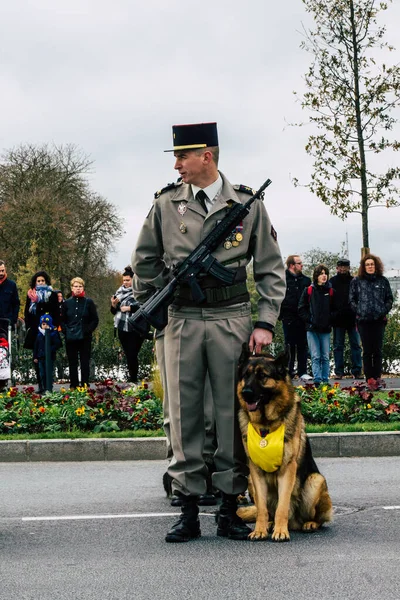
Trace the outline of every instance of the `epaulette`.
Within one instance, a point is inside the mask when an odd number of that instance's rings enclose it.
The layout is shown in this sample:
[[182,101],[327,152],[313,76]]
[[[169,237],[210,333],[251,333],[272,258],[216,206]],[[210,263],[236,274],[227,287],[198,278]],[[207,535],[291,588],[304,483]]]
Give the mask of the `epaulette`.
[[256,192],[257,191],[251,188],[251,187],[240,184],[236,184],[238,185],[233,185],[233,188],[237,191],[249,194],[250,195],[254,195]]
[[155,199],[159,198],[162,194],[170,190],[180,186],[183,183],[180,177],[176,182],[173,182],[164,187],[160,190],[156,192],[155,191],[154,197]]

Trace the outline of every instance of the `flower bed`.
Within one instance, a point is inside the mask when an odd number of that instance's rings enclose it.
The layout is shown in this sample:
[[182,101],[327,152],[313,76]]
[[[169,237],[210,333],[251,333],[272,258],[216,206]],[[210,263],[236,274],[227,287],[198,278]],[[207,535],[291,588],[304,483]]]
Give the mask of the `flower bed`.
[[20,391],[16,388],[11,388],[6,392],[0,393],[0,433],[33,433],[81,430],[79,431],[105,432],[110,431],[147,429],[156,430],[162,428],[162,403],[144,382],[139,386],[116,384],[110,379],[95,384],[94,388],[78,388],[74,390],[62,389],[58,392],[48,393],[42,396],[36,394],[33,387],[25,387]]
[[312,384],[296,387],[301,399],[302,413],[306,422],[310,424],[325,424],[371,422],[375,421],[382,422],[393,422],[400,421],[400,393],[395,391],[383,392],[379,390],[383,380],[376,382],[371,381],[367,383],[361,382],[342,389],[337,382],[332,387],[327,385],[316,387]]
[[[41,396],[35,393],[34,388],[28,386],[20,390],[11,387],[7,392],[0,393],[0,434],[26,433],[30,434],[46,432],[108,432],[128,430],[162,430],[162,402],[144,382],[139,386],[132,386],[128,384],[117,384],[109,378],[89,388],[65,389]],[[302,411],[307,424],[335,424],[376,422],[387,423],[400,421],[400,392],[378,390],[379,384],[361,382],[343,389],[337,383],[332,386],[324,385],[317,388],[312,384],[296,387],[301,399]]]

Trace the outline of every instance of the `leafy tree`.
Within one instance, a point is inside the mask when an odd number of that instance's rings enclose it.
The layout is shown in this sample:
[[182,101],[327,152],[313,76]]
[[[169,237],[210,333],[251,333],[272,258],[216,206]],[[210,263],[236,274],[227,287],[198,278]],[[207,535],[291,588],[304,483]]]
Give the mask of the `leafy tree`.
[[64,293],[69,292],[69,280],[74,276],[82,276],[90,288],[109,271],[107,259],[115,241],[121,236],[122,230],[118,214],[114,206],[105,199],[92,191],[86,178],[91,166],[89,159],[75,146],[22,145],[5,153],[0,168],[0,242],[2,246],[2,256],[8,263],[10,272],[23,272],[34,263],[39,268],[47,270],[55,282],[60,286]]
[[379,12],[387,10],[388,4],[374,0],[303,0],[306,9],[313,17],[316,27],[312,30],[305,29],[305,39],[301,46],[313,55],[312,63],[305,77],[307,90],[302,97],[302,107],[312,111],[310,121],[318,131],[309,137],[305,150],[314,160],[314,168],[310,183],[306,186],[330,207],[331,213],[345,219],[349,213],[360,213],[362,220],[362,239],[365,250],[369,248],[368,211],[373,206],[399,206],[399,189],[397,183],[400,173],[399,167],[393,165],[380,172],[383,163],[389,164],[393,158],[389,151],[398,151],[400,144],[390,134],[397,121],[392,112],[400,103],[400,66],[377,61],[377,50],[384,56],[395,49],[383,40],[386,28],[378,25]]
[[338,260],[344,256],[344,253],[335,253],[323,250],[319,248],[311,248],[311,249],[302,254],[303,267],[303,271],[305,275],[312,277],[313,271],[316,266],[320,264],[324,264],[329,269],[330,273],[330,277],[336,274],[336,265]]

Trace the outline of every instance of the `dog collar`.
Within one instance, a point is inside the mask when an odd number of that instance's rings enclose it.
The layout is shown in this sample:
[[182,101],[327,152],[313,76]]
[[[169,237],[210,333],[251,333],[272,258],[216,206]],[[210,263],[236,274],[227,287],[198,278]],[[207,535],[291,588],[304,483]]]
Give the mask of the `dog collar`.
[[249,421],[247,435],[247,446],[249,455],[252,462],[266,472],[274,472],[281,466],[283,458],[284,444],[285,425],[283,424],[275,431],[266,435],[265,437],[261,437]]

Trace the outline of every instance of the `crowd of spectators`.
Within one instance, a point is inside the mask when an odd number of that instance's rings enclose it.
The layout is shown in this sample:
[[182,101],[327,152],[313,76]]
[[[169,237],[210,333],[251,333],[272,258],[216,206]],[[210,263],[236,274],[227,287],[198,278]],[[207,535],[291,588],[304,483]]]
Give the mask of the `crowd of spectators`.
[[[86,293],[84,280],[77,276],[70,281],[70,293],[65,300],[61,290],[53,289],[50,276],[46,271],[41,270],[33,274],[26,295],[23,320],[25,332],[23,343],[25,349],[32,351],[32,366],[35,372],[39,394],[51,388],[53,381],[53,368],[55,363],[59,377],[64,375],[62,363],[57,360],[57,351],[64,342],[67,357],[70,385],[72,389],[89,384],[93,332],[98,328],[99,320],[96,304]],[[122,284],[111,299],[110,309],[114,317],[114,325],[126,356],[130,382],[137,383],[138,371],[138,354],[144,339],[133,330],[129,322],[128,315],[134,312],[139,306],[133,297],[132,284],[133,270],[126,266],[122,280]],[[4,332],[10,326],[15,332],[19,317],[20,301],[16,284],[8,278],[5,262],[0,260],[0,321],[4,321]],[[46,350],[46,336],[47,330],[50,340],[49,351]],[[4,343],[8,344],[6,332]]]
[[[290,348],[291,357],[289,367],[292,378],[312,379],[307,372],[307,349],[310,356],[313,379],[315,385],[328,382],[330,374],[330,352],[331,332],[333,328],[333,355],[335,367],[334,379],[342,379],[344,375],[344,366],[345,336],[348,335],[351,359],[351,374],[356,379],[362,378],[362,370],[366,380],[380,381],[382,373],[382,350],[387,316],[393,306],[393,296],[389,282],[383,275],[383,265],[380,258],[372,254],[367,254],[362,259],[356,276],[350,275],[350,261],[344,258],[337,261],[336,274],[329,280],[329,269],[321,263],[314,269],[312,281],[301,273],[303,265],[299,255],[290,255],[286,262],[286,278],[287,286],[285,298],[281,306],[280,319],[282,320],[285,342]],[[294,366],[297,358],[297,372]]]
[[[315,385],[327,382],[330,376],[331,331],[333,330],[333,356],[335,368],[334,379],[342,379],[345,374],[345,339],[347,334],[350,346],[351,374],[356,380],[361,378],[379,380],[382,374],[382,349],[387,316],[392,307],[393,297],[388,280],[383,275],[383,264],[379,257],[369,254],[361,259],[357,275],[350,274],[350,260],[343,258],[337,261],[336,274],[329,279],[329,269],[321,263],[314,270],[312,280],[302,273],[303,265],[300,255],[290,255],[286,261],[286,293],[280,311],[285,343],[290,349],[289,373],[292,378],[310,379],[307,369],[307,360],[310,355],[312,376]],[[44,358],[44,336],[46,329],[50,329],[52,338],[51,365],[56,364],[59,378],[64,376],[63,367],[56,357],[56,352],[64,340],[68,362],[70,384],[72,388],[89,384],[92,336],[99,322],[96,306],[93,300],[86,295],[84,280],[78,277],[71,280],[71,293],[65,300],[62,291],[52,288],[49,274],[41,269],[32,276],[25,300],[24,317],[26,332],[23,346],[32,351],[33,366],[40,394],[46,389]],[[123,272],[121,285],[110,299],[110,310],[114,317],[114,327],[126,357],[130,383],[136,383],[138,376],[138,355],[144,339],[134,330],[128,317],[140,307],[132,291],[133,271],[128,265]],[[15,329],[20,308],[20,302],[16,283],[9,279],[4,261],[0,261],[0,320],[7,322]]]

